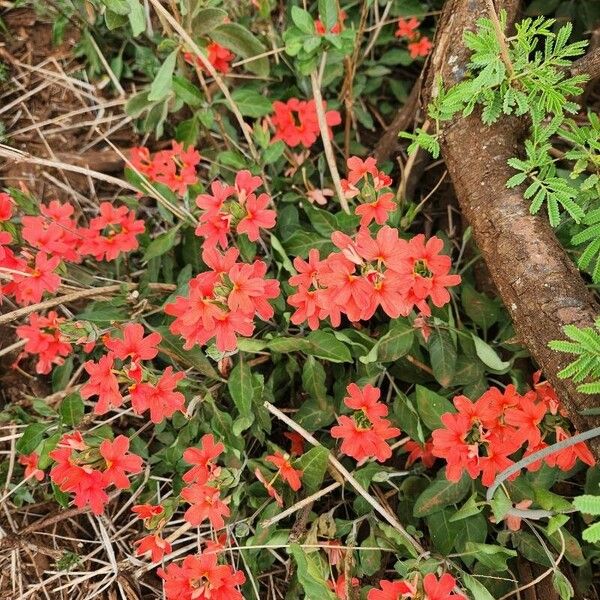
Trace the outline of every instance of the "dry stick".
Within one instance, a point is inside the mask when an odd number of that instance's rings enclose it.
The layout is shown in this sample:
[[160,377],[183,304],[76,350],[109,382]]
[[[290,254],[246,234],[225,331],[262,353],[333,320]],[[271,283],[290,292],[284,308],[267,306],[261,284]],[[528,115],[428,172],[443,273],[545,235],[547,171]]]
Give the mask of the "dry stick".
[[[124,286],[132,290],[138,287],[138,283],[129,283],[126,282],[118,284],[81,290],[50,299],[36,304],[20,308],[0,316],[0,325],[5,324],[34,312],[52,308],[61,304],[72,302],[80,299],[98,296],[102,296],[117,292]],[[171,284],[149,283],[150,289],[161,291],[174,291],[177,285]]]
[[[328,455],[328,460],[335,468],[373,508],[377,512],[397,531],[411,544],[415,551],[422,555],[425,551],[418,541],[411,536],[392,514],[389,513],[377,500],[371,496],[343,465],[339,460],[337,460],[327,449]],[[269,402],[265,400],[264,405],[266,409],[285,423],[292,429],[304,437],[310,443],[316,447],[324,447],[310,433]]]
[[121,188],[136,192],[140,192],[137,188],[130,184],[115,177],[89,169],[65,163],[58,161],[54,161],[37,157],[25,152],[19,151],[0,143],[0,157],[14,160],[18,162],[22,161],[41,166],[78,173],[84,175],[90,175],[96,179],[119,186]]
[[325,488],[301,500],[280,513],[269,519],[265,520],[260,524],[264,527],[267,528],[291,515],[333,491],[342,485],[341,483],[336,481]]
[[199,59],[203,66],[213,78],[225,97],[233,113],[237,120],[248,145],[253,158],[258,161],[259,155],[248,131],[247,125],[244,120],[240,111],[232,97],[227,87],[212,64],[199,47],[185,30],[164,7],[160,4],[159,0],[150,0],[156,11],[159,14],[168,22]]
[[493,24],[496,36],[500,46],[501,57],[507,69],[509,76],[513,77],[514,71],[509,54],[505,36],[495,8],[493,0],[486,0],[487,7],[490,18]]
[[350,212],[349,206],[342,189],[341,182],[335,159],[331,142],[329,135],[329,131],[323,107],[323,101],[317,77],[316,71],[311,72],[311,83],[316,109],[319,127],[323,143],[326,159],[338,198],[342,208],[348,215]]

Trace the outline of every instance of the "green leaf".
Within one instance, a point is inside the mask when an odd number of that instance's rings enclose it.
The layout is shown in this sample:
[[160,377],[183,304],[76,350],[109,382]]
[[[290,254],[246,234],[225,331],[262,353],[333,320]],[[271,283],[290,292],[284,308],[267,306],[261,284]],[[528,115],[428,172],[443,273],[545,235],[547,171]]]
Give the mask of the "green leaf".
[[465,497],[469,490],[471,483],[471,479],[465,472],[457,483],[450,482],[443,477],[434,481],[420,494],[415,503],[413,510],[413,516],[419,518],[427,516],[437,512],[450,505],[458,503]]
[[189,350],[184,350],[181,338],[171,333],[168,327],[158,327],[153,330],[161,334],[162,340],[159,346],[160,352],[167,356],[175,359],[186,365],[191,367],[201,374],[215,381],[224,381],[213,367],[201,348],[197,346]]
[[49,427],[49,425],[45,423],[32,423],[27,426],[16,443],[16,451],[22,454],[29,454],[36,450],[36,449],[43,440],[44,434]]
[[337,4],[336,0],[319,0],[318,5],[319,14],[322,22],[324,24],[326,32],[328,32],[334,27],[338,20],[338,15]]
[[428,342],[428,348],[430,355],[431,365],[436,379],[441,386],[448,387],[451,383],[454,376],[457,357],[457,353],[455,344],[449,332],[441,329],[434,329],[431,333]]
[[323,237],[318,234],[304,231],[297,231],[282,243],[285,250],[290,256],[299,256],[303,258],[307,257],[310,250],[314,248],[324,254],[330,251],[334,247],[330,240]]
[[130,7],[127,0],[102,0],[102,2],[106,7],[110,11],[119,15],[128,15],[130,11]]
[[461,575],[461,579],[466,588],[471,592],[472,596],[472,600],[494,600],[494,598],[481,582],[477,579],[471,575],[465,574]]
[[465,503],[450,519],[452,522],[462,520],[472,516],[479,513],[483,510],[483,506],[477,502],[477,493],[473,493],[471,497]]
[[215,28],[224,23],[228,16],[226,11],[216,8],[205,8],[199,10],[192,20],[192,32],[198,36],[202,36],[210,32]]
[[303,471],[302,478],[303,489],[308,496],[319,489],[323,481],[327,469],[328,459],[328,450],[322,446],[316,446],[298,458],[294,466]]
[[256,118],[264,116],[268,114],[272,111],[272,104],[269,99],[255,90],[246,88],[238,88],[231,94],[242,115],[245,116]]
[[311,34],[315,33],[314,21],[311,15],[307,11],[300,8],[296,6],[292,6],[291,13],[291,17],[293,22],[296,26],[301,31],[306,34]]
[[275,162],[284,154],[285,150],[285,145],[282,140],[278,140],[271,143],[265,149],[263,153],[263,160],[266,165],[271,164]]
[[84,414],[84,403],[79,393],[73,393],[66,396],[61,403],[59,409],[59,413],[64,424],[70,426],[76,426],[80,421]]
[[414,330],[412,326],[404,320],[396,319],[390,325],[389,331],[379,340],[367,354],[359,359],[362,363],[367,364],[377,361],[380,362],[393,362],[397,360],[408,353],[412,345],[414,338]]
[[326,583],[325,566],[318,553],[307,554],[298,544],[295,543],[290,545],[290,551],[296,563],[298,580],[306,595],[306,600],[336,600],[336,596],[329,590]]
[[470,284],[463,284],[461,290],[461,300],[463,308],[470,319],[485,330],[489,329],[499,318],[500,311],[496,302],[485,295],[476,291]]
[[149,243],[145,251],[143,260],[147,262],[154,258],[161,256],[173,248],[175,241],[176,235],[178,231],[179,227],[175,227],[159,235]]
[[496,571],[504,571],[508,570],[508,560],[517,556],[517,552],[513,550],[498,545],[479,543],[470,540],[466,542],[465,551],[473,555],[485,566]]
[[510,368],[510,362],[502,361],[498,355],[492,347],[480,338],[474,334],[471,334],[474,342],[477,356],[486,366],[495,371],[505,371]]
[[600,496],[588,495],[582,495],[573,499],[573,506],[579,511],[585,514],[594,515],[600,515]]
[[[265,48],[261,42],[249,31],[244,27],[236,23],[225,23],[214,28],[211,33],[211,38],[218,43],[244,58],[251,58],[265,52]],[[269,73],[269,63],[267,57],[263,57],[244,64],[247,69],[260,77],[267,77]]]
[[592,543],[598,543],[600,540],[600,522],[598,522],[585,529],[582,533],[582,538],[586,541]]
[[295,415],[296,422],[304,428],[311,432],[329,425],[335,420],[335,416],[333,404],[330,398],[327,397],[323,398],[310,398],[303,403]]
[[141,3],[139,0],[127,0],[130,8],[128,15],[128,17],[134,38],[136,37],[145,31],[146,25],[145,13]]
[[192,83],[185,78],[175,75],[173,78],[173,90],[178,98],[185,102],[189,107],[195,108],[200,107],[204,99],[202,94],[197,86]]
[[310,353],[312,355],[324,359],[330,362],[342,363],[343,362],[352,362],[352,357],[350,351],[346,345],[337,339],[333,333],[321,330],[317,330],[309,333],[306,339],[311,343]]
[[162,100],[168,95],[172,88],[172,80],[178,54],[179,50],[177,49],[168,55],[164,62],[161,66],[153,82],[152,82],[148,96],[148,100],[152,102],[157,102]]
[[461,529],[462,526],[460,522],[450,522],[450,517],[453,511],[447,510],[441,510],[425,517],[431,540],[436,549],[443,555],[447,555],[452,551],[456,537]]
[[247,363],[243,362],[242,359],[230,373],[227,384],[230,394],[241,416],[248,416],[252,414],[252,402],[254,394],[253,379],[251,370]]
[[418,413],[411,399],[402,392],[399,392],[393,404],[393,413],[402,430],[414,440],[424,443],[425,438]]
[[304,364],[302,372],[302,381],[303,389],[308,393],[310,397],[314,398],[322,402],[326,401],[326,388],[325,384],[326,376],[323,366],[312,356],[308,356]]
[[429,429],[433,430],[438,429],[443,427],[440,417],[446,413],[452,413],[456,412],[454,406],[445,398],[423,386],[417,384],[416,391],[417,409],[422,420]]

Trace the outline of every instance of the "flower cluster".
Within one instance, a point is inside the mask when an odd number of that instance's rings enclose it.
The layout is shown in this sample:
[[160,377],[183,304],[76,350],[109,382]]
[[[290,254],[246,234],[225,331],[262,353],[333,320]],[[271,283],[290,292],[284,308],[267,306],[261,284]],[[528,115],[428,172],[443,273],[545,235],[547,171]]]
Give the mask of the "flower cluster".
[[197,555],[190,555],[185,557],[181,565],[170,563],[165,569],[161,568],[157,570],[158,575],[164,580],[164,592],[166,600],[244,600],[239,588],[245,581],[245,576],[243,572],[235,569],[229,564],[219,564],[218,557],[224,550],[220,545],[211,542],[206,544],[204,551]]
[[331,428],[331,436],[342,441],[340,449],[342,453],[352,457],[359,461],[369,458],[374,458],[383,463],[392,456],[392,451],[386,440],[396,437],[400,434],[400,429],[391,426],[390,421],[384,418],[388,413],[388,407],[379,401],[380,395],[380,390],[368,384],[362,389],[352,382],[347,388],[348,396],[343,399],[346,406],[354,411],[352,416],[342,415],[338,417],[338,425]]
[[430,52],[432,48],[432,44],[428,37],[421,35],[418,29],[421,23],[415,18],[413,17],[407,20],[402,18],[398,20],[395,36],[399,38],[405,38],[408,42],[408,48],[410,55],[413,59],[419,57],[426,57]]
[[124,384],[129,393],[134,414],[140,414],[150,411],[150,420],[154,423],[159,423],[166,418],[170,418],[176,411],[185,411],[185,398],[181,392],[176,391],[177,384],[184,376],[184,372],[174,372],[172,367],[167,367],[159,377],[144,366],[142,362],[153,359],[158,353],[158,345],[161,341],[161,335],[155,332],[145,337],[143,325],[135,323],[129,323],[122,328],[122,337],[104,336],[103,342],[107,352],[97,362],[90,360],[83,364],[89,378],[81,389],[81,394],[84,398],[97,397],[97,401],[93,411],[97,414],[104,414],[112,408],[119,408],[125,400],[121,389]]
[[262,260],[256,260],[251,264],[236,262],[239,254],[238,249],[230,248],[222,255],[215,247],[205,247],[202,258],[210,270],[199,274],[189,282],[188,296],[178,296],[174,302],[165,305],[165,312],[176,318],[171,325],[171,331],[183,337],[186,342],[184,348],[189,349],[196,344],[203,345],[213,338],[219,351],[223,352],[236,350],[238,335],[247,337],[252,335],[254,328],[253,318],[257,316],[264,320],[270,319],[275,312],[268,301],[279,296],[279,281],[265,278],[267,266]]
[[395,210],[394,194],[388,189],[392,183],[392,179],[377,168],[377,164],[375,158],[369,157],[364,161],[358,157],[353,156],[348,159],[347,164],[349,170],[347,179],[342,179],[341,184],[346,198],[354,198],[358,196],[361,200],[361,204],[355,209],[355,213],[361,217],[360,226],[367,226],[373,221],[380,225],[386,222],[391,212]]
[[[100,203],[98,216],[91,219],[87,227],[78,226],[72,205],[54,200],[47,205],[40,204],[40,215],[26,215],[21,218],[21,236],[32,249],[22,248],[19,256],[8,246],[12,241],[12,234],[0,230],[0,273],[9,281],[0,287],[0,295],[12,295],[18,304],[25,305],[39,303],[45,293],[54,293],[60,288],[61,278],[57,272],[62,262],[79,263],[87,254],[98,260],[112,261],[122,253],[136,249],[138,245],[137,236],[144,231],[143,221],[135,219],[135,213],[124,206],[116,207],[110,202]],[[0,194],[0,221],[10,219],[12,215],[12,202],[8,194]]]
[[[277,101],[273,102],[274,114],[270,117],[277,133],[274,139],[281,140],[291,147],[295,147],[301,144],[309,149],[316,141],[320,133],[315,100],[304,101],[296,98],[292,98],[285,102]],[[327,105],[324,100],[323,107],[326,122],[329,128],[341,124],[341,116],[339,112],[334,110],[327,111]],[[333,135],[330,128],[330,138]]]
[[49,374],[53,365],[62,365],[66,356],[70,355],[73,349],[71,344],[60,328],[60,324],[64,322],[64,318],[59,317],[55,311],[50,311],[45,317],[33,312],[29,317],[29,323],[18,327],[16,331],[18,337],[26,341],[23,352],[38,355],[38,360],[36,366],[36,372],[40,374]]
[[[215,69],[218,72],[226,74],[230,71],[231,63],[236,56],[228,49],[213,41],[208,44],[205,49],[206,58]],[[185,52],[184,57],[185,61],[190,64],[195,64],[204,71],[207,71],[202,61],[192,52]]]
[[201,159],[200,154],[192,147],[185,149],[183,144],[172,141],[172,148],[160,151],[151,156],[150,151],[145,147],[136,147],[131,150],[130,161],[134,168],[151,182],[162,183],[175,193],[183,196],[188,187],[198,182],[197,167]]
[[[510,457],[523,447],[525,456],[542,449],[554,442],[569,439],[568,422],[560,412],[556,396],[547,384],[542,384],[523,395],[518,394],[513,385],[508,385],[503,392],[493,386],[474,403],[464,396],[455,397],[453,402],[458,412],[444,414],[441,418],[444,427],[433,431],[433,455],[447,461],[446,476],[449,481],[458,481],[465,470],[473,480],[481,476],[483,485],[490,486],[499,472],[515,463]],[[591,466],[596,462],[585,443],[578,443],[565,449],[557,451],[545,459],[547,465],[567,471],[574,467],[578,459]],[[535,471],[541,467],[541,460],[528,466],[528,470]]]
[[[202,553],[185,557],[181,566],[171,562],[165,569],[159,569],[158,574],[164,581],[165,596],[167,600],[241,600],[242,596],[238,588],[245,580],[245,575],[228,564],[219,564],[218,557],[225,549],[220,543],[209,542]],[[183,517],[190,524],[196,526],[206,521],[217,531],[225,526],[225,518],[229,516],[229,509],[220,497],[219,478],[221,470],[215,461],[224,450],[223,444],[215,440],[211,433],[202,437],[200,448],[188,448],[183,455],[184,460],[192,466],[182,477],[186,484],[181,493],[181,498],[190,504]],[[163,556],[162,545],[168,543],[159,536],[157,544],[150,538],[146,545],[148,551],[154,551],[159,560]],[[158,527],[163,527],[164,519],[158,523]],[[150,523],[155,517],[149,514]],[[152,536],[147,536],[140,544],[140,552],[142,542]]]
[[154,505],[148,504],[136,505],[132,508],[132,512],[143,522],[145,528],[151,532],[136,542],[136,555],[141,556],[149,553],[151,557],[152,562],[159,562],[164,556],[172,551],[172,547],[169,541],[163,538],[161,531],[167,523],[174,510],[175,505],[167,501],[163,504]]
[[448,573],[445,573],[438,579],[435,574],[429,573],[422,578],[420,587],[418,584],[418,577],[413,581],[399,580],[391,581],[382,579],[379,583],[379,589],[370,590],[367,596],[367,600],[407,600],[411,599],[428,600],[466,600],[465,595],[452,593],[456,585],[456,581],[454,577]]
[[440,254],[444,244],[438,237],[432,237],[426,242],[422,233],[407,241],[399,238],[397,230],[388,226],[383,226],[374,237],[367,228],[361,228],[354,239],[341,232],[332,233],[332,241],[341,251],[331,253],[326,259],[320,259],[318,250],[311,250],[307,262],[299,257],[294,259],[294,265],[298,273],[289,279],[290,284],[299,289],[288,298],[288,303],[296,309],[290,320],[296,325],[306,321],[311,329],[318,329],[321,320],[329,318],[333,326],[339,326],[342,313],[352,322],[371,319],[379,306],[390,317],[408,316],[415,307],[427,316],[431,314],[428,298],[439,308],[451,300],[447,288],[460,284],[460,276],[450,274],[451,262],[450,257]]
[[195,233],[205,239],[205,244],[212,246],[219,244],[222,248],[226,248],[229,244],[228,236],[233,233],[247,235],[250,241],[255,241],[259,239],[261,229],[270,229],[275,226],[276,212],[268,207],[271,202],[270,196],[265,193],[255,194],[256,190],[264,183],[261,177],[253,176],[248,170],[243,170],[237,173],[234,185],[227,185],[217,180],[211,183],[211,194],[200,194],[196,200],[196,204],[202,211]]
[[105,439],[97,447],[89,445],[78,431],[71,434],[63,435],[56,447],[48,454],[56,463],[50,471],[50,477],[61,491],[74,494],[74,503],[79,509],[89,506],[94,514],[98,515],[102,513],[109,498],[106,490],[112,485],[119,489],[126,489],[130,487],[129,474],[133,475],[142,472],[142,459],[138,456],[128,452],[130,442],[126,436],[119,435],[112,441]]

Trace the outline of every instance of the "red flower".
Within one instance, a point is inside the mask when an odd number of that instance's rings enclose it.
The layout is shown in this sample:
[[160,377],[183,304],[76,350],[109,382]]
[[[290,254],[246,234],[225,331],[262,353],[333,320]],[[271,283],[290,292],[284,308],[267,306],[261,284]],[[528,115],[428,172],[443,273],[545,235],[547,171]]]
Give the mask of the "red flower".
[[398,580],[396,581],[382,580],[378,583],[381,589],[374,589],[370,590],[367,596],[367,600],[402,600],[403,598],[412,597],[415,593],[415,588],[407,583],[408,582]]
[[378,461],[383,462],[391,457],[391,449],[385,440],[395,437],[400,434],[400,430],[391,426],[389,421],[380,417],[387,415],[387,407],[378,402],[380,393],[378,389],[368,385],[361,391],[355,384],[350,384],[347,389],[350,396],[344,398],[344,403],[355,411],[352,417],[344,416],[338,417],[338,425],[331,428],[331,435],[335,438],[342,438],[341,452],[360,461],[366,458],[375,457]]
[[21,233],[24,239],[33,247],[55,257],[72,262],[80,262],[82,257],[79,250],[85,234],[85,230],[78,228],[76,222],[72,217],[74,210],[73,206],[67,203],[63,204],[53,199],[48,205],[40,204],[40,215],[34,216],[27,215],[22,217],[23,228]]
[[[328,579],[327,583],[328,587],[334,592],[339,599],[343,600],[347,600],[348,596],[346,593],[346,579],[344,574],[340,574],[335,582]],[[351,587],[358,587],[360,584],[359,578],[353,577],[351,580]]]
[[[205,49],[205,53],[208,60],[218,72],[225,74],[229,72],[231,66],[230,64],[235,57],[236,56],[226,48],[215,42],[210,42]],[[193,64],[194,62],[202,69],[206,71],[207,70],[201,60],[197,56],[190,52],[184,53],[184,58],[188,63]]]
[[231,62],[234,58],[234,54],[224,47],[215,42],[211,42],[206,49],[209,62],[214,66],[216,70],[222,73],[226,73],[229,71]]
[[104,260],[111,261],[118,257],[120,253],[127,252],[137,249],[138,243],[136,236],[144,232],[144,221],[136,220],[134,211],[129,211],[126,206],[115,208],[110,202],[101,202],[100,207],[100,215],[91,220],[89,229],[85,233],[86,238],[82,244],[81,249],[83,253],[92,255],[97,260]]
[[136,414],[141,414],[150,409],[150,419],[153,423],[157,424],[161,422],[166,418],[170,418],[175,412],[179,411],[184,412],[185,408],[185,397],[181,392],[175,391],[177,384],[184,376],[183,372],[174,373],[173,368],[169,366],[165,370],[163,374],[155,385],[148,383],[144,383],[134,384],[131,389],[132,406]]
[[12,216],[12,210],[13,206],[12,199],[10,195],[6,193],[0,193],[0,221],[8,221]]
[[134,543],[138,546],[136,550],[136,555],[141,556],[149,552],[151,553],[151,558],[152,562],[159,562],[166,554],[170,554],[172,550],[172,546],[168,541],[163,539],[159,534],[150,534],[139,540]]
[[98,402],[94,408],[94,412],[101,415],[109,411],[111,407],[117,408],[122,405],[124,399],[119,390],[119,383],[117,377],[113,372],[114,356],[110,351],[96,363],[90,360],[83,364],[86,371],[90,376],[88,382],[81,388],[80,392],[83,398],[88,398],[95,395],[98,396]]
[[280,475],[288,484],[293,491],[298,491],[301,487],[301,481],[302,471],[294,468],[286,457],[277,451],[275,454],[266,456],[266,460],[272,463],[277,467]]
[[[280,139],[292,148],[301,144],[308,148],[315,143],[320,133],[316,109],[315,100],[303,101],[296,98],[292,98],[285,103],[276,100],[273,104],[274,115],[270,118],[276,130],[275,139]],[[326,102],[323,102],[326,122],[330,128],[341,123],[341,117],[339,111],[326,111]],[[332,134],[330,129],[330,138]]]
[[162,338],[159,333],[153,332],[144,338],[144,327],[138,323],[128,323],[123,327],[122,334],[122,339],[117,338],[107,337],[104,341],[105,346],[118,358],[122,360],[130,358],[133,364],[141,360],[150,360],[156,357],[158,353],[157,345],[161,342]]
[[315,20],[314,24],[316,33],[320,35],[325,35],[326,33],[337,34],[341,33],[343,22],[347,16],[345,11],[341,10],[340,9],[338,21],[332,26],[329,32],[327,32],[323,23],[319,20]]
[[166,569],[158,569],[157,573],[164,581],[164,591],[166,600],[244,600],[238,588],[246,581],[243,572],[234,570],[230,565],[219,565],[216,552],[208,551],[199,555],[185,557],[181,566],[174,563],[169,564]]
[[393,193],[380,194],[373,202],[359,205],[355,210],[355,213],[361,217],[360,226],[368,226],[373,220],[380,225],[384,224],[387,220],[390,212],[394,211],[396,207],[396,204],[393,199],[394,197]]
[[357,420],[341,415],[338,419],[339,425],[332,427],[331,432],[332,437],[343,439],[340,449],[342,453],[352,457],[359,461],[373,457],[380,462],[384,462],[391,457],[392,453],[390,447],[385,440],[396,437],[400,434],[400,429],[390,426],[390,421],[383,419],[377,419],[373,421],[365,420]]
[[423,579],[423,585],[424,591],[428,600],[466,600],[462,594],[455,594],[451,592],[456,585],[456,581],[454,577],[448,573],[443,574],[438,581],[437,577],[432,573],[428,573]]
[[505,412],[505,422],[509,425],[515,427],[518,431],[527,441],[530,446],[537,446],[541,442],[542,436],[539,426],[544,419],[547,412],[547,407],[543,402],[536,403],[530,397],[524,396],[521,400],[518,407],[510,408]]
[[[95,470],[88,472],[82,469],[82,476],[74,490],[75,496],[73,501],[76,507],[83,508],[89,505],[92,511],[95,515],[99,515],[103,513],[106,504],[109,498],[105,490],[105,482],[103,474],[99,471]],[[62,488],[62,491],[68,491]]]
[[418,28],[420,24],[420,21],[413,17],[407,20],[400,18],[397,24],[397,29],[395,33],[395,37],[406,38],[410,40],[415,39],[418,35]]
[[354,185],[363,179],[367,179],[370,174],[374,179],[378,174],[376,158],[370,157],[363,161],[360,157],[353,156],[347,159],[347,166],[349,170],[348,175],[348,182],[352,185]]
[[38,481],[42,481],[44,478],[44,471],[38,468],[39,455],[33,451],[30,455],[24,455],[20,456],[18,460],[19,464],[25,466],[25,478],[33,477]]
[[142,505],[136,505],[131,508],[132,512],[137,515],[139,519],[146,520],[152,518],[163,513],[165,508],[161,505],[156,505],[144,504]]
[[223,528],[225,524],[224,517],[228,517],[230,513],[229,509],[225,503],[220,499],[220,493],[218,489],[204,484],[194,483],[182,490],[181,497],[192,505],[186,511],[184,517],[186,521],[192,525],[199,525],[208,519],[213,529],[219,529]]
[[381,393],[379,389],[369,384],[365,385],[362,389],[355,383],[351,383],[347,387],[348,396],[343,399],[346,406],[356,411],[362,411],[368,419],[373,420],[377,418],[387,416],[388,412],[388,407],[379,401]]
[[201,194],[196,199],[196,205],[204,211],[200,216],[200,223],[195,231],[196,235],[204,237],[207,245],[212,246],[219,244],[224,248],[228,245],[228,234],[235,230],[237,234],[245,233],[251,241],[257,241],[260,236],[260,229],[270,229],[275,225],[276,217],[275,211],[267,208],[271,201],[271,197],[264,193],[257,195],[253,192],[264,183],[260,177],[251,175],[250,171],[242,170],[236,175],[235,186],[226,185],[216,181],[211,184],[211,194]]
[[424,36],[417,41],[414,41],[408,44],[408,48],[410,53],[411,58],[426,57],[430,52],[432,48],[432,44],[428,37]]
[[410,240],[399,265],[394,267],[400,275],[402,284],[409,289],[409,301],[428,317],[431,313],[426,301],[429,296],[435,306],[440,307],[449,302],[450,296],[446,288],[458,285],[462,278],[458,275],[450,275],[451,261],[449,256],[439,254],[443,247],[443,241],[435,236],[430,238],[426,243],[424,234],[419,234]]
[[61,282],[61,278],[54,272],[60,263],[60,259],[58,256],[50,257],[42,251],[37,253],[33,266],[22,265],[24,274],[20,274],[16,273],[12,274],[12,282],[5,285],[3,291],[7,294],[13,294],[17,303],[23,305],[35,304],[40,302],[45,292],[53,293],[57,291]]
[[254,473],[257,478],[263,485],[267,491],[268,495],[273,498],[280,507],[284,506],[283,505],[283,499],[272,484],[272,482],[267,480],[262,473],[259,468],[256,468]]
[[118,489],[125,489],[129,487],[130,483],[127,473],[136,474],[141,472],[143,467],[142,459],[137,455],[128,453],[130,443],[128,438],[123,435],[119,435],[112,442],[108,440],[103,440],[99,448],[99,452],[106,462],[106,469],[104,470],[103,475],[106,485],[114,484]]
[[[564,449],[546,458],[546,461],[549,466],[555,466],[564,471],[568,471],[574,467],[578,459],[590,466],[594,466],[595,460],[590,450],[584,442],[583,441]],[[560,442],[572,437],[561,427],[557,426],[555,429],[556,437],[556,442]]]
[[284,432],[283,436],[290,440],[291,444],[290,454],[297,456],[304,454],[304,439],[298,432],[293,431],[291,432]]
[[423,445],[410,439],[404,444],[404,448],[409,454],[407,458],[406,465],[407,469],[418,460],[421,460],[426,468],[432,467],[436,460],[436,457],[432,454],[433,444],[432,440],[428,441]]
[[270,319],[274,312],[268,301],[279,296],[279,281],[265,278],[267,268],[265,263],[257,260],[251,265],[234,262],[238,252],[230,250],[223,256],[214,248],[206,248],[202,256],[207,265],[215,270],[200,274],[189,282],[188,297],[178,297],[174,303],[166,305],[165,312],[176,317],[171,326],[171,331],[182,336],[186,341],[185,348],[189,349],[195,344],[203,345],[214,337],[217,349],[223,352],[235,350],[237,344],[237,335],[250,336],[254,330],[253,318],[256,314],[263,319]]
[[225,449],[224,445],[220,442],[216,443],[213,434],[206,434],[201,438],[201,448],[189,448],[184,451],[183,457],[186,462],[194,466],[183,475],[183,479],[187,484],[192,482],[204,484],[215,474],[216,468],[215,461],[218,457]]
[[24,348],[25,352],[38,355],[38,361],[36,365],[36,372],[42,374],[49,374],[53,365],[60,365],[64,363],[64,358],[72,353],[72,347],[60,330],[60,324],[66,320],[59,317],[55,311],[51,311],[45,317],[35,313],[30,314],[28,324],[17,327],[16,331],[19,338],[26,340]]

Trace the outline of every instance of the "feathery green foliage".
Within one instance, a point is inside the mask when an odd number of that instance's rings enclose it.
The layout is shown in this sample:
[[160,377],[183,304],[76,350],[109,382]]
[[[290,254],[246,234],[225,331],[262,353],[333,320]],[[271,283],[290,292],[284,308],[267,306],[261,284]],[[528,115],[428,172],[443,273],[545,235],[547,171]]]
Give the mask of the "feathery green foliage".
[[567,325],[563,329],[570,341],[562,340],[553,340],[549,345],[554,350],[574,355],[578,357],[569,365],[557,374],[562,378],[572,378],[574,382],[579,384],[577,389],[584,393],[595,394],[600,393],[600,317],[596,321],[594,327],[579,328],[573,325]]

